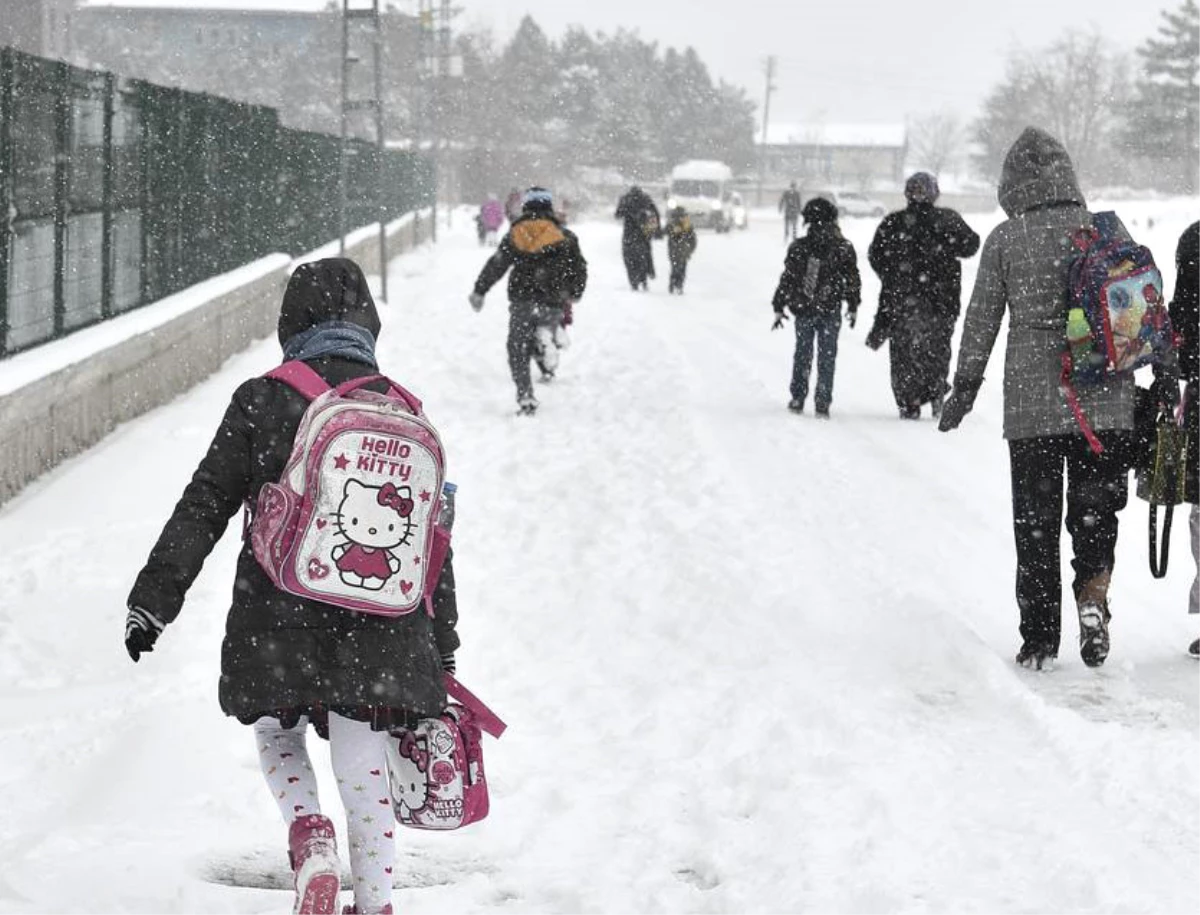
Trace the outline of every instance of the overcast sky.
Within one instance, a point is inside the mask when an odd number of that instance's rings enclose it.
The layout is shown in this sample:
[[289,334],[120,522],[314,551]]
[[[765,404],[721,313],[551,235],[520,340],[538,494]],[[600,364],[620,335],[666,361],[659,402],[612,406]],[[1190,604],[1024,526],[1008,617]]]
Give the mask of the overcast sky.
[[862,0],[639,0],[455,0],[464,10],[458,24],[486,24],[507,37],[527,12],[556,38],[569,23],[610,32],[623,25],[664,46],[694,46],[716,76],[745,87],[761,107],[765,80],[762,63],[770,53],[779,57],[778,88],[771,101],[771,121],[879,122],[904,120],[905,115],[950,108],[970,118],[988,89],[1004,75],[1004,54],[1015,45],[1033,48],[1047,44],[1069,27],[1093,25],[1116,46],[1130,51],[1156,31],[1164,9],[1177,9],[1177,0]]

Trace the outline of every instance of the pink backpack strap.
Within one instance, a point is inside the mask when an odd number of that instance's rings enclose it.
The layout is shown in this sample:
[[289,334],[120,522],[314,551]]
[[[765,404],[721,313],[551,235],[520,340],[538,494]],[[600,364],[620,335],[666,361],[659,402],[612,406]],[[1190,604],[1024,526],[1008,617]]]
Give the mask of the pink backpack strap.
[[447,694],[467,709],[472,712],[480,726],[485,732],[496,738],[500,737],[506,729],[506,724],[500,719],[480,700],[460,683],[449,673],[444,673],[445,686]]
[[313,369],[302,361],[295,360],[284,363],[267,373],[264,377],[281,381],[300,393],[310,401],[330,390],[330,385]]
[[1069,353],[1063,353],[1062,358],[1063,367],[1061,381],[1069,406],[1075,419],[1091,449],[1097,455],[1103,453],[1104,447],[1092,428],[1083,411],[1075,388],[1070,379],[1071,367],[1071,362]]

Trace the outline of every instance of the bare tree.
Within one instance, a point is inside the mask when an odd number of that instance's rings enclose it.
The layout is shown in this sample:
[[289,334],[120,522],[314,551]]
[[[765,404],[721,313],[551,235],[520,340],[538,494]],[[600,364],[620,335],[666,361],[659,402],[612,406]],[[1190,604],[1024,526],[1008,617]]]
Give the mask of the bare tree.
[[916,168],[927,170],[936,176],[953,167],[961,160],[965,145],[966,135],[963,123],[955,112],[943,110],[915,118],[908,129],[909,159]]
[[1011,52],[1006,77],[985,100],[983,113],[972,127],[972,138],[979,145],[975,161],[981,172],[994,180],[1009,146],[1026,126],[1042,127],[1061,141],[1072,157],[1083,182],[1094,184],[1108,180],[1124,168],[1118,145],[1112,141],[1130,91],[1128,57],[1113,50],[1096,31],[1071,30],[1048,48]]

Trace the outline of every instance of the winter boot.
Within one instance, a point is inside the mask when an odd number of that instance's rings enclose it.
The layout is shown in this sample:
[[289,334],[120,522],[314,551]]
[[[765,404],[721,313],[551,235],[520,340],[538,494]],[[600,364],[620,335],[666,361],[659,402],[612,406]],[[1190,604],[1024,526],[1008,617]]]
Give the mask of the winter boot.
[[1196,658],[1200,658],[1200,639],[1196,639],[1191,644],[1188,649],[1190,657]]
[[1037,670],[1048,670],[1053,669],[1053,664],[1057,656],[1045,646],[1038,643],[1025,642],[1015,658],[1017,664],[1028,669]]
[[815,416],[819,419],[830,419],[829,405],[817,405],[815,408]]
[[531,416],[536,414],[539,403],[532,395],[518,398],[518,414]]
[[1110,643],[1108,625],[1110,617],[1107,601],[1107,592],[1111,576],[1110,572],[1104,572],[1084,584],[1077,598],[1077,606],[1080,628],[1080,653],[1085,664],[1090,667],[1097,667],[1103,664],[1109,653]]
[[899,407],[899,415],[901,419],[908,420],[920,420],[920,404],[912,404]]
[[321,814],[301,816],[292,823],[289,832],[289,857],[292,865],[296,895],[293,912],[297,915],[335,915],[340,887],[340,863],[337,855],[335,833],[332,822]]
[[787,408],[788,410],[794,413],[803,413],[804,409],[804,401],[798,398],[794,398],[789,401]]

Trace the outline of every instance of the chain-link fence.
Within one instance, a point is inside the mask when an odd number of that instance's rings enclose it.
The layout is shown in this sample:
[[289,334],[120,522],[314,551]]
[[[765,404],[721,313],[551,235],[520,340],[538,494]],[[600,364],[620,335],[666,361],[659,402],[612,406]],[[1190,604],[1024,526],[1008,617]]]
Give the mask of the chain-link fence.
[[[0,48],[0,358],[155,300],[271,252],[303,253],[337,236],[338,227],[339,138],[284,128],[272,109],[80,69]],[[347,226],[394,218],[432,200],[432,175],[427,161],[407,152],[386,150],[382,182],[377,181],[379,149],[366,141],[348,140]]]

